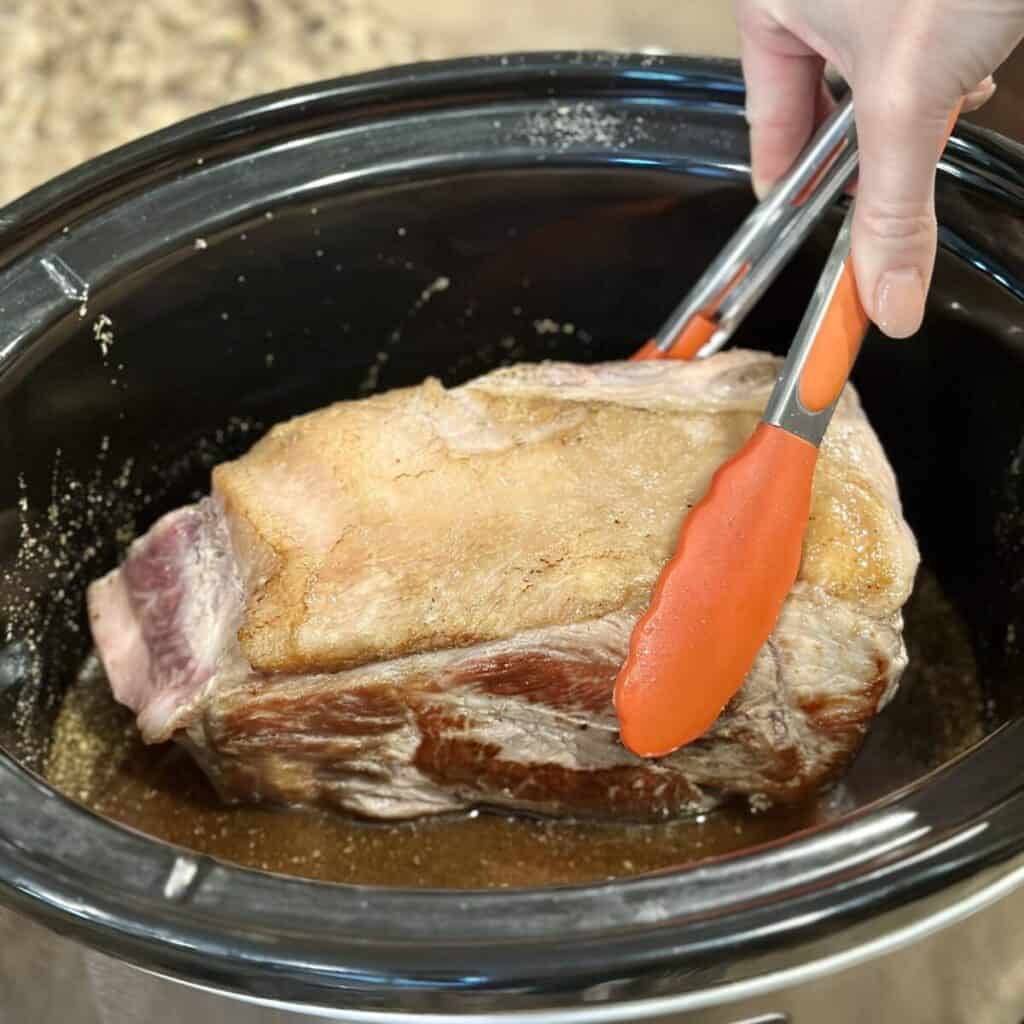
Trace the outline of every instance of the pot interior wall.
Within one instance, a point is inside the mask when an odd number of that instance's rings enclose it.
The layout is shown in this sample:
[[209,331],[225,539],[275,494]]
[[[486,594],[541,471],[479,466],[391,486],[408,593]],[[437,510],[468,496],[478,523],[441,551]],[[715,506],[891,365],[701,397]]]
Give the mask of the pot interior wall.
[[[748,185],[736,174],[666,174],[625,165],[588,169],[510,169],[369,188],[272,210],[190,243],[90,299],[84,316],[71,316],[50,332],[32,369],[4,382],[0,402],[0,627],[7,632],[0,654],[0,743],[34,771],[43,766],[56,710],[90,647],[83,611],[84,585],[114,564],[126,543],[161,513],[205,490],[211,464],[245,450],[270,423],[329,402],[418,382],[430,374],[451,385],[505,362],[554,358],[593,361],[624,356],[656,326],[750,207]],[[1021,305],[1005,288],[950,253],[943,253],[926,328],[913,343],[870,338],[854,378],[899,476],[908,516],[922,545],[925,560],[967,624],[985,688],[986,728],[1019,713],[1020,661],[1015,636],[1022,619],[1024,460],[1024,343],[1013,325]],[[943,743],[941,714],[923,718],[915,756],[897,753],[883,717],[835,805],[836,814],[890,791],[931,767]],[[836,221],[826,225],[771,291],[735,343],[782,352],[793,332]]]

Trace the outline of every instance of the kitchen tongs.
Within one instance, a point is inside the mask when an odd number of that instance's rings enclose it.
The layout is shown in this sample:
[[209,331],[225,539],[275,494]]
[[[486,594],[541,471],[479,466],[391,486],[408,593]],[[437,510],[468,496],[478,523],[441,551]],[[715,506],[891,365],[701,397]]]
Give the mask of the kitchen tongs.
[[[770,635],[798,575],[819,448],[870,325],[859,298],[850,255],[854,205],[850,206],[759,425],[741,449],[718,469],[705,496],[684,518],[675,550],[655,585],[650,605],[632,630],[629,652],[615,684],[615,702],[623,743],[638,756],[662,756],[706,734],[741,685]],[[850,104],[845,103],[808,149],[824,154],[825,166],[805,155],[799,165],[747,221],[643,358],[705,353],[722,344],[851,176],[857,161]],[[947,139],[961,107],[959,103],[948,124]]]

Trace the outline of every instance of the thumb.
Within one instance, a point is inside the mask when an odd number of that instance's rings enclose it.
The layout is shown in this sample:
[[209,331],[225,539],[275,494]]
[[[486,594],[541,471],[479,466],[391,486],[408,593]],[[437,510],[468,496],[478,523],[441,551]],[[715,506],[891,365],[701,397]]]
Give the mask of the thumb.
[[862,302],[871,319],[890,337],[903,338],[913,334],[920,326],[936,253],[936,223],[934,203],[936,164],[945,139],[949,116],[958,96],[950,100],[947,107],[931,93],[928,98],[906,91],[889,90],[870,91],[860,102],[854,91],[860,161],[852,250],[854,269]]

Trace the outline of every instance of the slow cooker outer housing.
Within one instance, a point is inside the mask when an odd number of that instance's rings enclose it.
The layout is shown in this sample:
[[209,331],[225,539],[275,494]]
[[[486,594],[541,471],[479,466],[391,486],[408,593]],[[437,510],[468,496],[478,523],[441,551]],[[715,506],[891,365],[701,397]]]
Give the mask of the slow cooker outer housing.
[[[502,357],[618,358],[649,333],[750,206],[741,77],[733,63],[595,54],[542,54],[421,65],[307,87],[213,112],[88,163],[0,212],[0,556],[14,559],[19,497],[45,493],[57,447],[66,465],[87,467],[105,435],[116,454],[153,463],[233,416],[266,422],[337,399],[438,374],[448,383],[482,371]],[[984,883],[1008,879],[1024,846],[1017,650],[1002,641],[1021,616],[1020,444],[1024,435],[1021,240],[1024,164],[1019,148],[987,132],[960,128],[939,174],[943,251],[924,337],[907,346],[869,340],[856,380],[899,473],[909,514],[928,558],[972,625],[998,728],[973,751],[927,776],[856,794],[834,820],[781,844],[651,877],[537,891],[441,892],[329,886],[234,868],[108,824],[53,792],[12,730],[0,755],[0,898],[10,906],[115,957],[170,975],[261,999],[372,1011],[474,1013],[634,1002],[745,980],[860,941],[874,918],[959,899]],[[0,655],[9,706],[30,696],[37,729],[43,731],[81,643],[51,633],[37,654],[39,678],[17,675],[27,656],[16,635]],[[834,226],[826,224],[744,329],[738,344],[785,346]],[[115,323],[114,363],[99,359],[90,327],[102,312]],[[148,516],[187,498],[202,476],[163,491]],[[531,318],[573,323],[572,334],[534,330]],[[450,287],[425,303],[416,296],[442,276]]]

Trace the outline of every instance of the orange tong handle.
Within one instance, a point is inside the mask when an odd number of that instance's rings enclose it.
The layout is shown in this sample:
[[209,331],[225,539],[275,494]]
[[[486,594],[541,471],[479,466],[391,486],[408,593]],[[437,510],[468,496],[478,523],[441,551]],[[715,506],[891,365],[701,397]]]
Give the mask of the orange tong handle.
[[661,352],[653,338],[649,341],[631,357],[631,361],[643,361],[661,359],[689,360],[695,358],[700,349],[709,341],[716,331],[715,323],[700,313],[692,318],[667,352]]
[[835,402],[845,385],[858,354],[870,322],[860,300],[851,260],[848,258],[804,365],[799,384],[800,402],[808,412],[817,413],[825,410]]
[[[844,387],[857,356],[870,322],[860,300],[851,260],[848,258],[810,352],[804,366],[799,385],[799,395],[802,405],[810,412],[821,412],[835,402]],[[939,154],[939,158],[951,134],[962,107],[962,100],[951,113]]]
[[799,569],[804,531],[809,513],[817,448],[784,430],[761,423],[741,451],[718,470],[704,499],[687,515],[680,532],[676,553],[664,568],[655,587],[651,604],[634,629],[627,658],[616,681],[614,695],[623,743],[633,752],[644,757],[663,756],[705,734],[742,684],[775,624]]

